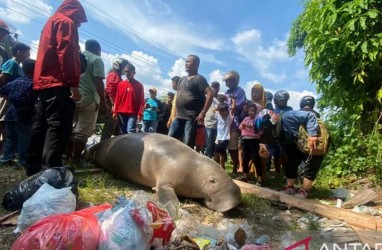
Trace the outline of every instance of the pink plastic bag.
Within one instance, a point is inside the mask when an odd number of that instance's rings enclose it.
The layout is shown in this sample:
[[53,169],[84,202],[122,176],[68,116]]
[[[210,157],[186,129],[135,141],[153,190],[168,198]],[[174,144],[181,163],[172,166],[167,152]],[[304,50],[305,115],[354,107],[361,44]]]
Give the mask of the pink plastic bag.
[[99,227],[97,217],[93,214],[112,207],[110,204],[106,204],[88,208],[68,214],[62,214],[49,216],[40,220],[27,229],[15,242],[12,246],[11,250],[30,250],[34,249],[49,250],[96,250],[98,242],[99,232]]

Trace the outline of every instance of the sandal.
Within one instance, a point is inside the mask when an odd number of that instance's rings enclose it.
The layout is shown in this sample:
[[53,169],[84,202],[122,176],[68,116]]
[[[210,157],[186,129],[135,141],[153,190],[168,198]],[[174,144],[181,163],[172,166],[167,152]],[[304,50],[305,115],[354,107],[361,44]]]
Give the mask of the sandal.
[[240,176],[235,179],[243,182],[248,182],[248,179],[242,176]]

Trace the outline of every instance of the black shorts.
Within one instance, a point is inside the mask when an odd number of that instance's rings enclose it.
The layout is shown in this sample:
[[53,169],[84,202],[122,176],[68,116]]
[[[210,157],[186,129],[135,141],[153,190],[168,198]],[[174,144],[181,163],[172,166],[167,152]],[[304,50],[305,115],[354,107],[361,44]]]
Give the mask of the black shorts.
[[215,152],[221,154],[226,154],[227,147],[229,142],[229,140],[219,140],[215,148]]

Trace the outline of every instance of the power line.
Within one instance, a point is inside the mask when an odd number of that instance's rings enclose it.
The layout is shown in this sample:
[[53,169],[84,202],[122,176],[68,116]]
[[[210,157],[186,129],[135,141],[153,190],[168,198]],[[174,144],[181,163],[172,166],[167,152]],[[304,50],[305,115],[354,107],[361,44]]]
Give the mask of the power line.
[[[146,40],[146,42],[148,42],[153,46],[158,49],[176,58],[181,56],[175,54],[167,49],[165,48],[160,44],[148,37],[144,34],[140,32],[128,25],[124,25],[123,28],[127,28],[137,34],[139,34],[136,36],[142,40]],[[122,23],[121,20],[119,20],[113,16],[101,10],[97,7],[92,4],[88,1],[87,0],[83,0],[83,1],[98,11],[105,14],[106,15],[117,22],[118,24]],[[89,10],[98,16],[102,19],[106,21],[108,21],[106,19],[97,13],[94,13],[96,12]],[[141,38],[143,37],[144,39]]]
[[[43,23],[37,20],[22,13],[18,12],[18,11],[11,8],[9,8],[3,4],[0,3],[0,6],[2,6],[6,8],[23,16],[31,19],[41,24],[43,24]],[[36,46],[31,42],[21,38],[18,38],[21,40],[26,42],[26,43],[31,45],[31,47],[35,48]],[[171,90],[160,87],[155,87],[158,89],[162,90],[166,92],[171,91]],[[142,65],[136,64],[138,65],[142,68],[144,68],[150,71],[152,71],[153,70],[149,68]],[[112,53],[105,51],[106,52],[109,54],[113,54]],[[143,84],[145,87],[145,85],[148,86],[147,84]],[[93,38],[89,36],[88,36],[89,38]],[[34,50],[37,51],[37,48]],[[88,35],[84,35],[86,36]]]
[[[104,41],[106,47],[108,47],[114,49],[123,53],[125,53],[125,50],[121,47],[110,42],[99,36],[95,34],[82,29],[79,32],[80,34],[85,36],[89,38],[93,38],[95,37],[99,39],[100,40]],[[140,61],[147,64],[150,64],[150,66],[158,68],[165,71],[169,73],[180,74],[166,68],[160,66],[142,57],[138,56],[133,57]],[[31,8],[13,0],[12,1],[38,14],[47,18],[49,18],[49,16],[47,16]],[[43,24],[43,23],[37,20],[17,11],[4,5],[0,4],[1,5],[19,14],[29,18],[41,24]],[[32,6],[50,15],[50,13],[40,8],[33,5]],[[31,4],[23,0],[21,0],[22,2]],[[142,65],[139,65],[142,67],[148,69],[148,68]],[[110,30],[110,29],[106,27],[103,25],[106,29]],[[87,35],[82,32],[84,32],[90,35]],[[114,54],[109,52],[108,52],[110,54]]]

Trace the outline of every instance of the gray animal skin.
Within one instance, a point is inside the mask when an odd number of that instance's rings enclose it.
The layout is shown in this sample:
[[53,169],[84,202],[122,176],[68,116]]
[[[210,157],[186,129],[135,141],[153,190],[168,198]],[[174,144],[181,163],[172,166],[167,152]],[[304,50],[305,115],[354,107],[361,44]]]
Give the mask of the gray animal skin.
[[240,189],[232,180],[224,170],[213,160],[193,150],[181,142],[168,136],[155,133],[137,133],[122,135],[105,140],[89,148],[84,157],[119,178],[137,183],[146,186],[155,188],[160,203],[166,206],[172,216],[176,215],[179,202],[177,195],[184,197],[197,198],[202,198],[208,208],[219,212],[225,212],[236,207],[241,201],[241,193]]

